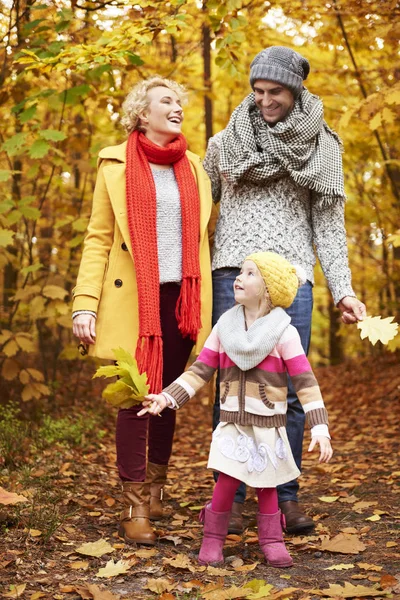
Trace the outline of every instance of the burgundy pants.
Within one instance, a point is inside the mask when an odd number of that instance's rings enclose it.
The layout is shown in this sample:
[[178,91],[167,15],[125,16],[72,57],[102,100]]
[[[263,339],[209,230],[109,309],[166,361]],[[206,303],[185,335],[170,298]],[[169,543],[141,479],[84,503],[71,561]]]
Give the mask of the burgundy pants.
[[[143,408],[139,405],[128,409],[120,409],[118,413],[116,431],[117,466],[120,478],[126,481],[144,481],[146,474],[146,451],[148,443],[148,460],[154,464],[167,465],[171,456],[176,417],[176,411],[168,408],[161,413],[161,417],[145,415],[138,417],[137,413]],[[179,331],[175,315],[175,309],[180,290],[180,285],[171,283],[160,285],[160,312],[163,341],[163,388],[173,382],[184,370],[193,346],[193,341],[189,338],[183,338]]]

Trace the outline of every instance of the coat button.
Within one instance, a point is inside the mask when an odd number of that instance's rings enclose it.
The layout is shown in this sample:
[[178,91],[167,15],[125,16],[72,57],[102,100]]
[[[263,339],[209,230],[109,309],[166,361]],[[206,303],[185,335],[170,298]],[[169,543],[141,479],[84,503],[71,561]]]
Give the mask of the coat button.
[[114,281],[114,285],[118,288],[122,287],[123,283],[121,279],[117,279]]
[[127,246],[125,242],[124,241],[121,245],[121,247],[123,251],[127,251],[128,250]]

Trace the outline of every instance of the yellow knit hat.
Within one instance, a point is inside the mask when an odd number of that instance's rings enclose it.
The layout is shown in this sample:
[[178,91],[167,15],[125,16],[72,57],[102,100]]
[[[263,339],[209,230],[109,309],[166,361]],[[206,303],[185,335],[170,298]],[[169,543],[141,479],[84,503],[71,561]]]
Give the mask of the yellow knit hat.
[[264,281],[274,307],[288,308],[293,302],[298,290],[299,285],[306,282],[301,268],[294,266],[283,257],[273,252],[256,252],[246,257],[246,260],[250,260],[254,262],[258,268]]

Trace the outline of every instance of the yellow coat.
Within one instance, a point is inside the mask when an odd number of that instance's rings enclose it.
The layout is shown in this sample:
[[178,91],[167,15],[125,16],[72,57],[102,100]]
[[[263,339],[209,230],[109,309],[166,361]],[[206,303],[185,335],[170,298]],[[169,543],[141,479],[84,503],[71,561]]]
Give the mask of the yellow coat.
[[[115,359],[111,349],[121,347],[135,354],[138,335],[138,314],[137,285],[127,218],[125,187],[126,153],[127,141],[120,145],[104,148],[99,155],[98,172],[94,194],[92,212],[86,237],[76,286],[73,291],[73,310],[91,310],[97,312],[96,331],[96,343],[90,346],[89,354],[106,359]],[[199,353],[211,329],[212,291],[210,251],[210,241],[215,227],[216,213],[212,200],[210,183],[198,156],[188,151],[187,156],[196,179],[200,198],[200,233],[199,252],[201,275],[201,316],[202,328],[199,333],[195,350]]]

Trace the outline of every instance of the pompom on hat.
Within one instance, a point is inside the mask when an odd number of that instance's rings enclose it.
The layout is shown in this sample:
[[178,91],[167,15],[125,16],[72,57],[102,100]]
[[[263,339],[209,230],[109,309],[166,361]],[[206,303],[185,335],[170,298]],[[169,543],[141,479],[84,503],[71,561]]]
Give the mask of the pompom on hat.
[[266,80],[275,82],[283,85],[291,90],[295,98],[299,96],[303,88],[303,80],[307,79],[310,70],[310,66],[307,59],[297,52],[287,47],[281,46],[271,46],[258,53],[253,60],[250,66],[250,85],[254,89],[255,80]]
[[293,302],[297,293],[299,286],[304,284],[306,281],[305,273],[302,267],[293,265],[283,257],[273,252],[256,252],[246,257],[246,259],[254,262],[259,270],[264,281],[274,307],[288,308]]

